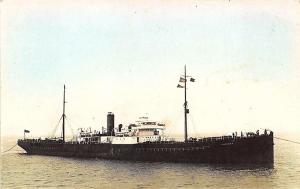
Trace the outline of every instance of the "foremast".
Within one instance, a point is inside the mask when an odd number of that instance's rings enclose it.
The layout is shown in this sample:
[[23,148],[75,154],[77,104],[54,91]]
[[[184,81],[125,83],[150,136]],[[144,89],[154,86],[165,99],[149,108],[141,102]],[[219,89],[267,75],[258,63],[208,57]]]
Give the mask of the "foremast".
[[184,67],[184,138],[186,143],[187,141],[188,136],[187,129],[187,113],[190,113],[188,112],[189,110],[187,108],[187,87],[186,72],[186,64]]
[[183,79],[181,75],[179,82],[183,82],[184,83],[183,86],[179,84],[178,83],[177,88],[184,88],[184,141],[187,142],[188,140],[187,119],[187,115],[189,112],[187,100],[187,78],[190,78],[190,82],[195,82],[195,79],[190,76],[187,76],[186,73],[186,64],[184,67],[184,72]]

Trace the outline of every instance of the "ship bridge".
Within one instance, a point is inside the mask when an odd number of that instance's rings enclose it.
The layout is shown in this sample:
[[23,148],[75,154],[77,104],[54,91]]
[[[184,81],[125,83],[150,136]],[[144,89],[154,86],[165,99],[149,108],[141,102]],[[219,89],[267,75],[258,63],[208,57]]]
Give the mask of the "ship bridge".
[[154,142],[163,140],[164,136],[165,124],[159,122],[153,121],[148,119],[148,117],[141,117],[133,124],[129,124],[129,126],[116,132],[115,133],[115,137],[113,137],[112,143],[115,144],[133,143]]
[[149,120],[148,121],[148,117],[140,117],[138,121],[136,121],[136,123],[135,127],[132,127],[132,129],[134,132],[136,136],[156,136],[163,135],[164,133],[165,128],[165,124]]

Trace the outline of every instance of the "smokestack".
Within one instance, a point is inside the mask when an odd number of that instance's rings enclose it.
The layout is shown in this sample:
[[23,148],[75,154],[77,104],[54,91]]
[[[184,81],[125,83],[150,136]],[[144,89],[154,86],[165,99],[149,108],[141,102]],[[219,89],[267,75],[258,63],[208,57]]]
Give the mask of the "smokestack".
[[110,135],[114,135],[114,114],[112,112],[108,112],[107,117],[107,134]]

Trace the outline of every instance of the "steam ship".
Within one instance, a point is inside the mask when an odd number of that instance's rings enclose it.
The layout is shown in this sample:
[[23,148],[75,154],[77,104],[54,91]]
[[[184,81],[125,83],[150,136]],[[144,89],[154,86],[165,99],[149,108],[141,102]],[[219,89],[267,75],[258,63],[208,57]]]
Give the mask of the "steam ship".
[[119,124],[115,129],[115,116],[111,111],[107,115],[107,126],[106,130],[98,131],[93,131],[90,129],[80,129],[76,138],[69,141],[65,141],[65,87],[64,85],[62,124],[62,136],[58,138],[32,139],[25,139],[25,133],[29,130],[24,130],[24,138],[18,140],[18,145],[22,148],[29,154],[70,157],[111,159],[138,161],[153,161],[174,162],[197,163],[220,164],[274,164],[274,153],[273,132],[266,129],[261,133],[248,132],[240,135],[236,134],[215,137],[195,138],[188,138],[187,127],[187,115],[189,112],[187,100],[187,82],[195,82],[195,79],[186,75],[186,67],[184,67],[184,75],[180,76],[180,84],[176,87],[184,89],[184,142],[169,138],[165,134],[165,124],[151,120],[147,117],[141,117],[135,122],[126,126]]

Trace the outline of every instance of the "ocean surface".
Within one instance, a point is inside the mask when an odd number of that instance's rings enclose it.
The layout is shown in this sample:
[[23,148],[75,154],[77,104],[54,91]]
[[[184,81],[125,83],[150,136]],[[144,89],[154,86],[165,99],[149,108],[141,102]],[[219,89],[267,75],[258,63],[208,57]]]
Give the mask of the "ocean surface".
[[[18,147],[13,148],[12,150],[1,155],[1,188],[105,188],[118,188],[122,189],[127,188],[300,188],[300,144],[291,143],[274,139],[275,145],[275,162],[273,167],[237,167],[196,164],[174,163],[151,163],[93,159],[81,159],[32,155],[26,155],[23,150]],[[16,144],[16,139],[6,139],[2,141],[2,152]]]

